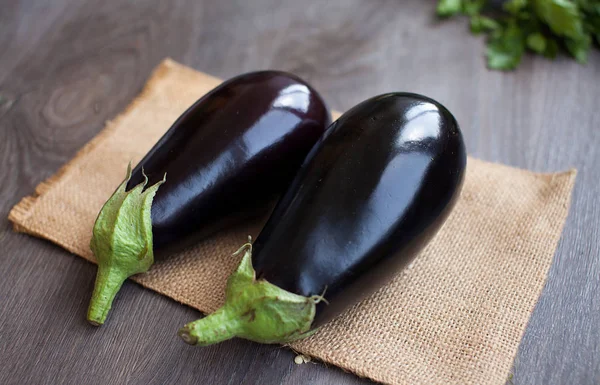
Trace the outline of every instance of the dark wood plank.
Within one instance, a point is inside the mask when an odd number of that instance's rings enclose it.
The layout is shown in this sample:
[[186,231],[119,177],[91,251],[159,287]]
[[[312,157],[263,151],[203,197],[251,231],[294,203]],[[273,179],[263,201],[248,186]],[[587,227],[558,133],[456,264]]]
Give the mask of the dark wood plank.
[[[433,2],[380,0],[282,1],[271,0],[215,2],[206,0],[173,2],[143,1],[58,0],[42,5],[37,1],[0,1],[0,180],[0,218],[5,218],[13,205],[68,160],[139,92],[153,67],[165,56],[223,78],[254,69],[273,68],[293,71],[307,79],[324,94],[332,108],[343,110],[374,94],[394,90],[421,92],[439,100],[453,111],[463,128],[472,156],[545,172],[577,167],[579,171],[572,209],[545,289],[526,332],[515,365],[513,384],[600,384],[600,296],[600,227],[600,149],[600,110],[600,54],[594,52],[587,67],[562,58],[554,62],[528,57],[516,73],[487,72],[482,59],[482,41],[469,35],[464,21],[437,22],[433,16]],[[182,383],[307,384],[367,383],[350,374],[320,364],[294,365],[292,351],[235,340],[202,350],[180,343],[173,331],[199,314],[129,282],[125,285],[111,323],[100,329],[89,328],[84,318],[96,268],[49,243],[12,232],[6,218],[0,224],[0,372],[1,384],[44,383]]]

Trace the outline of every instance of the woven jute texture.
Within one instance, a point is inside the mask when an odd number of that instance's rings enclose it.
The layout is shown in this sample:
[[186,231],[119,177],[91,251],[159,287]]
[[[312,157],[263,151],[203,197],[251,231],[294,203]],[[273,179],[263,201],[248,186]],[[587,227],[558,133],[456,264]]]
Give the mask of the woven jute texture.
[[[457,206],[440,232],[409,268],[402,272],[389,284],[324,327],[312,337],[292,345],[293,349],[377,381],[392,384],[505,384],[523,332],[542,289],[567,215],[575,171],[552,174],[539,174],[469,158],[465,185]],[[124,177],[128,161],[138,162],[184,110],[202,95],[220,83],[219,79],[195,71],[167,59],[155,71],[144,90],[135,101],[53,177],[38,186],[34,195],[25,198],[13,208],[9,216],[16,230],[45,238],[94,263],[89,246],[93,223],[100,208]],[[239,261],[231,254],[246,241],[248,233],[256,237],[261,225],[260,221],[225,231],[187,251],[154,265],[150,272],[132,278],[142,285],[204,312],[214,311],[223,302],[226,279]],[[117,305],[112,314],[121,311]]]

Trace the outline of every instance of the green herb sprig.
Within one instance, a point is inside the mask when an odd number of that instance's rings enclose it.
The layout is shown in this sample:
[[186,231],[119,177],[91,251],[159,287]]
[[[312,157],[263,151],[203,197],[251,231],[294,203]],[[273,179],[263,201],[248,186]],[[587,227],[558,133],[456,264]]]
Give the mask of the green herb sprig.
[[518,66],[524,53],[530,51],[551,58],[555,58],[559,51],[567,52],[580,63],[585,63],[592,45],[600,43],[600,0],[466,0],[438,0],[437,14],[443,18],[461,14],[469,17],[471,31],[476,34],[487,34],[487,45],[486,54],[488,66],[493,69],[502,70],[513,70]]

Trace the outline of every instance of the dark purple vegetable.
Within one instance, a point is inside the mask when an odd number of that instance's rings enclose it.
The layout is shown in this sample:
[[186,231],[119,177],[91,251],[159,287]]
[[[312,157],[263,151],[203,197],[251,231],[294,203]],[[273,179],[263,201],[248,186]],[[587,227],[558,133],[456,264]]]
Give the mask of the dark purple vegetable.
[[321,97],[305,82],[293,75],[275,71],[261,71],[238,76],[224,83],[200,99],[185,112],[149,152],[107,202],[100,213],[95,225],[91,246],[98,260],[98,273],[94,292],[88,313],[88,321],[97,325],[104,322],[114,297],[125,279],[131,275],[147,271],[155,257],[165,256],[195,243],[214,232],[257,212],[266,213],[271,202],[286,189],[311,148],[322,135],[330,121],[330,115]]
[[465,147],[457,122],[449,111],[434,100],[416,94],[390,93],[367,100],[347,112],[334,123],[311,152],[294,180],[279,202],[254,245],[245,245],[245,253],[239,268],[228,280],[226,304],[220,309],[203,319],[190,323],[180,330],[179,334],[187,343],[206,345],[237,336],[264,343],[285,343],[305,336],[384,285],[416,256],[441,227],[453,207],[461,189],[466,165]]

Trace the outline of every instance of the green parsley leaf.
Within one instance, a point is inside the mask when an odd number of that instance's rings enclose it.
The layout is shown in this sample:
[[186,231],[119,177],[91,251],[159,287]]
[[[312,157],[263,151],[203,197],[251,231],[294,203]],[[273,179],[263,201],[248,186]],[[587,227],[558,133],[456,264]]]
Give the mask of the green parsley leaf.
[[527,0],[510,0],[505,2],[504,2],[503,6],[504,10],[505,10],[511,14],[516,15],[523,9],[528,5],[529,1]]
[[466,15],[471,16],[473,16],[479,14],[486,2],[486,0],[463,0],[463,11]]
[[546,49],[543,55],[548,58],[553,59],[557,56],[559,50],[559,46],[556,40],[552,39],[546,39]]
[[516,68],[520,62],[523,53],[525,49],[525,41],[521,29],[515,24],[511,24],[491,38],[488,43],[488,47],[486,51],[486,55],[488,60],[488,66],[493,69],[504,70],[511,70]]
[[442,16],[465,15],[470,17],[470,29],[474,34],[483,33],[488,36],[486,55],[489,67],[494,69],[509,70],[517,67],[523,54],[527,50],[553,59],[561,49],[572,56],[580,63],[585,63],[589,52],[595,42],[600,46],[600,0],[438,0],[438,14]]
[[479,15],[475,15],[471,17],[470,23],[471,31],[476,34],[486,31],[492,31],[500,28],[500,24],[496,21],[488,17],[483,16]]
[[543,54],[546,50],[546,41],[545,36],[538,32],[536,33],[530,34],[527,38],[526,43],[527,41],[527,47],[536,52],[540,54]]
[[437,14],[442,17],[447,17],[455,15],[462,11],[462,0],[439,0],[437,7]]
[[584,38],[577,40],[573,40],[569,39],[565,41],[566,48],[569,52],[578,62],[582,63],[586,63],[588,53],[591,43],[589,36],[584,36]]
[[583,32],[583,28],[577,5],[573,2],[568,0],[533,0],[533,7],[536,14],[558,35],[569,37],[576,40],[581,39]]

